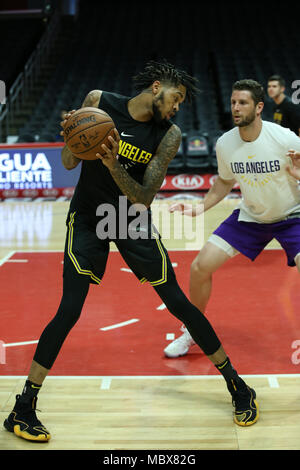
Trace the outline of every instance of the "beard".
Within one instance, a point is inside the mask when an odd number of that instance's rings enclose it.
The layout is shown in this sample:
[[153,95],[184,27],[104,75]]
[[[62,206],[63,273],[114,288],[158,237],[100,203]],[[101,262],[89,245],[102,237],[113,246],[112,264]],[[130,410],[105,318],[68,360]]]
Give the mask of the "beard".
[[249,125],[255,120],[256,116],[256,112],[254,109],[253,112],[247,116],[242,119],[241,120],[240,122],[236,124],[234,123],[237,127],[245,127]]
[[154,100],[152,105],[153,115],[153,120],[154,120],[156,124],[163,124],[167,122],[167,119],[163,118],[159,107],[158,104],[159,103],[161,104],[159,105],[164,105],[164,92],[162,91],[160,95]]

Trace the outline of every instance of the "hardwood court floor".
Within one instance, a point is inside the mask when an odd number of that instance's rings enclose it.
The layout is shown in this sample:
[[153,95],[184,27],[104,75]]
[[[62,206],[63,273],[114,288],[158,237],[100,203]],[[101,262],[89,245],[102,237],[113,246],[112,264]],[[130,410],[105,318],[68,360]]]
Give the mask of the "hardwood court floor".
[[[274,337],[274,352],[266,351],[267,362],[265,372],[253,373],[246,376],[247,382],[256,390],[261,410],[260,419],[253,427],[241,428],[233,424],[231,400],[222,377],[210,374],[188,375],[184,371],[197,366],[200,357],[193,353],[174,361],[174,375],[107,375],[79,376],[66,374],[62,376],[51,375],[47,379],[39,396],[38,408],[43,411],[38,415],[54,437],[46,444],[35,444],[20,439],[0,428],[0,450],[30,450],[34,449],[49,450],[99,450],[138,449],[201,450],[300,449],[300,376],[297,349],[300,345],[299,322],[295,326],[295,350],[290,351],[291,357],[294,351],[295,373],[269,373],[268,362],[276,360],[276,337]],[[0,232],[0,257],[2,267],[17,252],[62,251],[64,246],[65,220],[68,207],[68,202],[5,202],[0,205],[0,213],[3,223]],[[187,232],[204,229],[201,238],[188,239],[179,235],[186,232],[172,227],[173,219],[168,216],[164,201],[153,203],[154,215],[161,219],[162,223],[158,223],[160,231],[167,233],[171,223],[170,238],[163,241],[169,250],[197,250],[217,225],[230,214],[236,204],[237,200],[226,200],[207,213],[202,225],[187,227]],[[4,375],[0,365],[0,422],[4,420],[13,407],[15,395],[21,391],[26,375]],[[261,311],[261,321],[257,326],[260,338],[268,329]],[[5,298],[6,292],[2,285],[0,298]],[[175,322],[171,316],[174,326],[173,331],[177,337],[180,331],[175,329]],[[274,242],[267,248],[278,249],[278,245]],[[269,286],[268,294],[271,298],[275,294]],[[20,297],[26,295],[20,284]],[[187,279],[189,275],[189,266],[185,266]],[[260,346],[253,337],[254,348]],[[114,354],[118,355],[118,342],[115,348]],[[232,288],[237,289],[238,278]],[[224,300],[231,293],[224,292]],[[257,301],[253,308],[260,309]],[[238,330],[235,324],[234,333]]]

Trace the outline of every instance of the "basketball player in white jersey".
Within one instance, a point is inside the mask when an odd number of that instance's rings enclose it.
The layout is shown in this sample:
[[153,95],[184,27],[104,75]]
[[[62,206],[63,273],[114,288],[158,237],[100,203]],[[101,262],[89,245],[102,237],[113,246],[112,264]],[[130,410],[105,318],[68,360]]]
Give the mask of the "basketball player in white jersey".
[[[213,207],[229,194],[236,182],[240,185],[242,200],[238,208],[213,233],[192,263],[190,277],[190,299],[204,313],[211,294],[213,273],[232,257],[241,252],[253,261],[272,239],[276,239],[285,251],[288,265],[297,267],[300,273],[300,138],[293,132],[277,124],[261,120],[261,115],[264,105],[264,91],[262,86],[254,80],[240,80],[233,85],[231,100],[232,117],[235,127],[221,136],[217,141],[216,150],[218,165],[218,177],[204,199],[204,203],[195,207],[187,204],[176,204],[170,207],[170,211],[178,211],[185,215],[194,216]],[[176,357],[186,354],[195,343],[187,330],[182,326],[183,334],[165,348],[165,356]]]

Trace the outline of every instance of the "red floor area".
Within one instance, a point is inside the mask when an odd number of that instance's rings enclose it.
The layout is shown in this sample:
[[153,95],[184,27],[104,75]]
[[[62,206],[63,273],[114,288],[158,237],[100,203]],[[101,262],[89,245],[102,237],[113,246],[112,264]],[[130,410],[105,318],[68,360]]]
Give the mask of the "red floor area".
[[[166,333],[180,334],[180,323],[165,309],[158,309],[163,303],[149,284],[141,285],[127,267],[118,253],[111,253],[106,273],[101,286],[92,285],[80,319],[69,335],[51,372],[55,375],[199,375],[216,374],[216,370],[196,346],[190,354],[177,360],[164,358],[163,349],[168,343]],[[283,251],[271,250],[265,252],[253,263],[240,255],[234,258],[215,275],[212,295],[207,314],[233,363],[240,374],[261,374],[300,373],[300,365],[291,360],[295,349],[291,348],[293,342],[300,339],[300,279],[296,268],[288,268]],[[0,330],[0,340],[7,344],[37,340],[46,324],[56,312],[61,297],[62,253],[18,253],[0,267],[1,303]],[[36,345],[6,346],[5,364],[0,364],[0,375],[27,375]],[[185,292],[188,292],[189,266],[197,252],[177,251],[170,254],[178,280]],[[134,323],[104,332],[101,328],[127,321],[132,319],[139,319]],[[17,259],[28,259],[27,263],[10,262]]]

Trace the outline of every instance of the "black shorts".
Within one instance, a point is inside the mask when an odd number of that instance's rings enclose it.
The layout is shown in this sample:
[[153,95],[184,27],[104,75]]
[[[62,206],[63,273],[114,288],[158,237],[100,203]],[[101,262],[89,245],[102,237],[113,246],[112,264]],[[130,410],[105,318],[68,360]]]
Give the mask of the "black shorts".
[[133,239],[129,237],[125,239],[103,240],[98,238],[94,224],[89,224],[86,218],[74,212],[69,212],[67,220],[67,232],[65,248],[65,266],[67,265],[66,260],[70,260],[78,273],[90,277],[90,283],[100,284],[105,271],[108,256],[110,248],[110,240],[115,243],[123,259],[139,280],[143,283],[148,281],[153,286],[157,286],[162,284],[175,275],[172,265],[167,252],[161,241],[159,234],[152,225],[152,237]]

